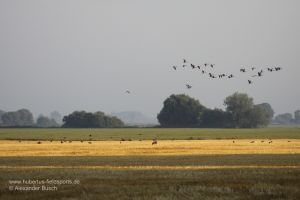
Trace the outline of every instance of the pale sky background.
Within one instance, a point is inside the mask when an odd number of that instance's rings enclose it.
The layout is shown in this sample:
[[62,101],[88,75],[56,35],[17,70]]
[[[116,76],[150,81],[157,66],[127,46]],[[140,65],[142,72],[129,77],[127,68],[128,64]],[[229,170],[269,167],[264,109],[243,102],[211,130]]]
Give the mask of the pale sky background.
[[[236,92],[246,92],[255,99],[255,103],[269,102],[277,114],[285,112],[293,112],[300,107],[299,77],[300,49],[300,0],[209,0],[205,1],[197,0],[59,0],[0,0],[0,109],[7,111],[28,108],[36,115],[57,110],[63,114],[67,114],[75,110],[114,112],[125,111],[140,111],[153,117],[159,112],[165,99],[172,94],[184,93],[200,100],[203,105],[212,108],[216,107],[224,108],[223,103],[225,97]],[[172,65],[181,65],[183,57],[196,64],[207,62],[216,64],[216,72],[224,72],[236,74],[236,78],[232,79],[213,80],[202,76],[199,71],[189,69],[173,71]],[[248,85],[246,75],[239,72],[240,68],[245,66],[261,68],[279,66],[284,70],[276,73],[265,73],[261,79],[253,78],[254,84]],[[185,86],[186,82],[194,86],[189,91]],[[131,91],[130,95],[124,94],[127,89]]]

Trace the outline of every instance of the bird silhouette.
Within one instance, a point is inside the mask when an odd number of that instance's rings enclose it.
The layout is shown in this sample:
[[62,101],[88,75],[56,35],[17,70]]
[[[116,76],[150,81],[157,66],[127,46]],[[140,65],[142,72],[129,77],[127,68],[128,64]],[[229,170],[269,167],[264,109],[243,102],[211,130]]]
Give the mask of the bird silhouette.
[[173,66],[173,69],[176,70],[178,68],[175,66]]
[[187,84],[186,85],[187,89],[191,89],[193,87],[191,85]]
[[241,72],[246,72],[246,69],[245,68],[241,68],[240,71]]
[[183,63],[187,63],[186,59],[183,59]]
[[129,94],[132,93],[128,90],[126,90],[125,93]]
[[211,68],[214,68],[215,64],[210,64]]
[[198,65],[197,68],[200,69],[201,69],[201,66]]
[[248,84],[252,84],[253,82],[254,81],[248,80]]
[[191,64],[192,69],[195,69],[195,65],[193,64]]
[[229,78],[233,78],[234,77],[233,74],[231,74],[227,77]]

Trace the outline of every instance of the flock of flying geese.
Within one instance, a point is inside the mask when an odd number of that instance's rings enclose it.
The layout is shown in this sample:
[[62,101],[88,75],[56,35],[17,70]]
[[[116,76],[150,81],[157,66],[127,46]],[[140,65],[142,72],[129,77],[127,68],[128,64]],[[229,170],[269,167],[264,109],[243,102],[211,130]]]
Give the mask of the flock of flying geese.
[[[208,74],[209,78],[214,79],[219,78],[219,79],[223,78],[227,78],[231,79],[235,77],[234,76],[233,74],[224,74],[226,73],[219,74],[215,74],[207,70],[211,70],[215,68],[215,64],[207,63],[205,63],[201,65],[196,65],[187,61],[186,59],[183,59],[183,62],[181,66],[182,68],[186,68],[189,67],[193,69],[200,70],[200,71],[204,76],[204,74]],[[252,67],[248,68],[241,68],[240,71],[242,73],[252,72],[251,78],[248,79],[248,84],[252,84],[253,82],[252,78],[257,77],[262,77],[265,71],[262,69],[257,70],[256,67]],[[267,72],[276,72],[282,70],[282,68],[280,67],[271,67],[273,68],[268,67],[266,68]],[[175,70],[179,69],[179,66],[174,66],[176,65],[172,66],[173,70]],[[192,87],[190,84],[186,84],[186,88],[189,89],[193,88]]]

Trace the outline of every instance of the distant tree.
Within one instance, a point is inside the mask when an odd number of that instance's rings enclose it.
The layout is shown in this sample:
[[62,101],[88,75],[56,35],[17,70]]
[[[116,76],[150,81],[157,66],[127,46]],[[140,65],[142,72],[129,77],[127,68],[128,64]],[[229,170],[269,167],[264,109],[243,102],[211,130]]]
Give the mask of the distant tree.
[[249,127],[249,122],[248,124],[249,118],[249,116],[250,112],[254,105],[253,103],[253,99],[248,96],[247,94],[239,93],[234,93],[233,95],[229,96],[225,99],[224,104],[226,106],[226,110],[232,115],[233,125],[236,127],[240,128],[244,128]]
[[270,117],[272,114],[270,107],[272,107],[266,104],[254,105],[253,100],[254,99],[250,97],[246,94],[240,93],[234,93],[233,95],[229,96],[225,99],[224,104],[226,107],[227,112],[231,113],[232,118],[233,126],[239,128],[253,128],[261,126],[265,126],[269,124],[270,120]]
[[296,110],[294,113],[294,117],[295,123],[300,124],[300,110]]
[[7,112],[2,115],[3,126],[22,126],[20,127],[27,126],[33,126],[34,124],[33,116],[31,112],[29,110],[25,109],[21,109],[15,112]]
[[103,112],[98,111],[100,112],[93,113],[82,111],[76,111],[66,116],[64,116],[63,121],[64,122],[63,127],[85,128],[105,128],[116,127],[120,127],[124,126],[124,123],[119,119],[115,117],[106,116]]
[[57,127],[59,126],[54,119],[51,119],[45,116],[41,115],[37,118],[36,126],[41,127]]
[[274,122],[280,124],[287,125],[293,123],[293,117],[291,113],[283,113],[285,114],[280,114],[275,117]]
[[1,126],[3,122],[2,119],[2,115],[6,112],[2,110],[0,110],[0,126]]
[[226,112],[220,109],[212,109],[214,110],[209,109],[205,109],[201,117],[202,121],[202,127],[221,128],[228,128],[233,126],[232,121],[232,115],[228,112]]
[[263,114],[265,115],[262,120],[263,121],[265,122],[262,124],[268,125],[272,120],[274,116],[274,111],[269,103],[261,103],[263,104],[258,104],[254,106],[258,107],[264,111]]
[[201,114],[204,110],[206,108],[202,105],[201,105],[199,101],[192,98],[188,96],[183,94],[175,95],[173,94],[164,101],[162,110],[160,112],[157,116],[159,123],[164,127],[194,127],[201,126]]
[[55,120],[58,124],[62,124],[62,120],[63,118],[61,114],[57,111],[54,111],[50,113],[50,118]]

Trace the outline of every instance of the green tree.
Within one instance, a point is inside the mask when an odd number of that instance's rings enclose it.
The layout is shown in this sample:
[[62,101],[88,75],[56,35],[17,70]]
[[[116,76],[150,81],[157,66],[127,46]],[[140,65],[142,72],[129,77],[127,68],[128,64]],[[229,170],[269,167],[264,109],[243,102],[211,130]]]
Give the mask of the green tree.
[[261,103],[263,104],[258,104],[254,106],[257,107],[263,110],[262,114],[264,115],[261,120],[263,121],[263,124],[268,125],[272,120],[274,116],[274,111],[269,103]]
[[272,111],[271,106],[266,103],[257,105],[254,105],[253,100],[254,99],[250,97],[246,94],[242,93],[234,93],[233,95],[229,96],[225,99],[224,104],[226,107],[227,112],[231,113],[232,118],[233,126],[237,128],[253,128],[261,126],[265,126],[269,124],[272,116],[274,112]]
[[233,126],[232,123],[232,115],[228,112],[226,112],[220,109],[212,109],[214,110],[209,109],[205,109],[202,115],[202,127],[221,128],[228,128]]
[[225,107],[226,105],[226,110],[232,115],[233,125],[236,127],[240,128],[244,128],[249,127],[249,122],[248,124],[249,119],[248,117],[250,114],[250,112],[254,105],[253,103],[253,99],[246,94],[236,92],[232,95],[227,97],[224,102]]
[[124,123],[119,119],[115,117],[106,116],[103,112],[98,111],[100,112],[93,113],[82,111],[76,111],[66,116],[64,116],[63,121],[64,122],[63,127],[84,128],[105,128],[116,127],[120,127],[124,126]]
[[188,96],[183,94],[175,95],[173,94],[164,101],[162,110],[160,112],[157,116],[159,123],[164,127],[196,127],[201,125],[201,114],[205,108],[203,105],[201,105],[199,101],[192,98]]

